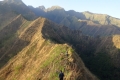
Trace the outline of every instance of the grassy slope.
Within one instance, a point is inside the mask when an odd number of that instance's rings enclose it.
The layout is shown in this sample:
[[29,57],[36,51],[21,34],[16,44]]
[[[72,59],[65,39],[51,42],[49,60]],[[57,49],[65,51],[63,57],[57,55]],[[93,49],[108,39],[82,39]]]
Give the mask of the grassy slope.
[[87,18],[85,19],[91,20],[98,23],[103,25],[107,25],[110,24],[115,25],[119,27],[120,27],[120,19],[112,17],[108,15],[104,14],[96,14],[88,12],[83,12],[83,15]]
[[[41,32],[44,24],[45,19],[43,18],[39,18],[31,23],[29,26],[22,30],[22,31],[19,36],[19,38],[20,40],[29,42],[29,44],[28,44],[21,49],[16,56],[11,59],[5,67],[0,70],[0,80],[36,80],[40,79],[45,80],[58,80],[58,74],[59,70],[63,70],[65,74],[65,79],[68,80],[97,80],[97,78],[89,72],[90,71],[86,69],[82,61],[74,51],[71,47],[65,44],[56,44],[49,40],[47,40],[43,39]],[[68,51],[68,56],[64,53],[67,51]],[[16,44],[19,46],[20,46],[20,44]],[[22,45],[24,44],[22,43],[21,43]]]
[[22,46],[17,46],[17,42],[18,44],[20,40],[18,38],[21,33],[22,33],[23,29],[25,29],[27,25],[28,26],[31,22],[24,19],[19,15],[18,17],[17,17],[6,26],[0,31],[0,56],[1,54],[0,60],[0,64],[1,62],[0,67],[1,67],[5,64],[6,64],[7,61],[15,55],[16,55],[19,50],[24,46],[20,45]]

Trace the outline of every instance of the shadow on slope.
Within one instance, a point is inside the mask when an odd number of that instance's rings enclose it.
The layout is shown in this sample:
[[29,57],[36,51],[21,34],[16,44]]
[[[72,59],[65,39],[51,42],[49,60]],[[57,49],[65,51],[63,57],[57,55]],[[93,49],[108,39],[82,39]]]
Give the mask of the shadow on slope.
[[5,27],[0,31],[0,54],[1,58],[0,56],[0,61],[1,65],[0,63],[0,68],[4,65],[14,56],[26,46],[29,44],[29,41],[27,41],[19,39],[19,35],[21,35],[17,32],[22,28],[23,28],[29,24],[25,24],[28,22],[20,15],[18,16]]
[[[113,35],[120,34],[120,28],[119,26],[120,20],[109,16],[108,15],[98,14],[94,14],[90,12],[87,11],[82,13],[80,12],[75,12],[74,10],[66,11],[62,8],[58,9],[59,8],[52,7],[48,9],[43,9],[39,8],[29,7],[32,11],[36,13],[36,15],[43,16],[46,18],[47,18],[59,24],[65,25],[66,26],[72,29],[79,30],[81,30],[83,34],[91,36],[99,36],[97,35],[104,36],[108,36]],[[91,22],[93,23],[88,23]]]
[[[101,80],[119,80],[120,68],[119,62],[120,60],[119,55],[119,50],[114,43],[115,42],[119,40],[120,39],[115,39],[117,40],[113,42],[113,36],[109,37],[101,37],[100,39],[100,36],[94,37],[86,36],[81,33],[81,31],[77,30],[72,30],[64,26],[62,26],[55,24],[48,20],[46,20],[46,24],[44,24],[43,31],[42,33],[44,38],[48,39],[52,39],[52,41],[59,43],[67,43],[72,46],[83,60],[85,64],[90,70],[92,72],[98,76]],[[54,27],[57,26],[59,27]]]
[[119,63],[120,59],[119,56],[120,58],[119,48],[117,48],[113,41],[113,37],[104,37],[106,38],[97,39],[91,42],[90,42],[86,45],[77,44],[74,46],[77,51],[77,52],[80,56],[84,62],[86,66],[88,69],[99,77],[99,79],[104,80],[119,80],[120,78],[120,64],[119,66],[120,62]]
[[[58,57],[60,56],[55,53],[61,53],[62,49],[65,54],[66,48],[64,51],[64,47],[58,49],[54,51],[54,49],[58,48],[55,46],[57,45],[67,43],[73,47],[77,52],[83,60],[88,68],[100,78],[100,79],[105,80],[115,80],[113,79],[119,80],[119,73],[120,73],[118,65],[115,64],[119,63],[119,52],[117,55],[118,57],[116,58],[116,53],[120,50],[114,47],[113,46],[113,42],[112,38],[100,38],[99,36],[96,38],[91,37],[82,35],[81,31],[77,30],[72,30],[67,27],[60,25],[58,25],[51,21],[47,20],[43,18],[38,18],[40,19],[35,20],[32,25],[28,26],[28,27],[18,40],[18,42],[13,46],[16,50],[17,48],[16,53],[19,53],[19,49],[16,47],[14,46],[18,46],[22,51],[17,56],[14,60],[13,58],[13,62],[9,62],[9,64],[13,64],[14,62],[14,65],[9,65],[3,69],[7,68],[8,70],[8,74],[6,72],[2,74],[7,78],[11,77],[9,78],[13,79],[14,78],[10,75],[15,75],[15,78],[18,79],[32,79],[41,78],[44,76],[39,76],[41,73],[42,72],[38,73],[39,71],[41,71],[39,67],[38,69],[38,64],[39,66],[43,65],[42,69],[44,69],[43,73],[47,75],[46,71],[48,72],[52,72],[48,70],[52,70],[54,67],[52,63],[58,63],[54,60],[62,59],[67,61],[69,59],[65,59],[65,57],[60,58]],[[22,65],[21,66],[17,68],[18,74],[14,73],[14,69],[13,71],[13,66],[16,67],[15,63],[17,65],[20,59]],[[54,74],[48,73],[52,75],[47,76],[47,79],[51,77],[49,76],[55,76],[54,78],[56,77],[57,73],[56,70],[54,71],[56,74]],[[55,69],[61,69],[65,70],[63,68],[59,66],[59,67]],[[48,64],[53,67],[53,68],[50,69],[48,65]],[[54,53],[58,56],[53,57]],[[41,64],[42,60],[46,62]],[[34,66],[30,66],[32,62]],[[37,77],[33,77],[33,75],[37,75]],[[53,43],[47,42],[50,41],[51,41],[51,39]],[[13,48],[11,52],[11,53],[14,52]],[[24,71],[25,75],[24,74],[20,71]],[[61,64],[65,61],[61,62],[58,62]],[[34,70],[30,70],[29,72],[28,68]],[[45,39],[49,40],[48,41],[44,41]],[[36,72],[34,71],[37,69],[38,72]],[[20,78],[19,74],[22,73]],[[29,74],[31,74],[27,77],[24,77],[28,75]],[[88,80],[90,78],[88,78],[84,80]],[[42,39],[41,36],[44,38],[46,38],[44,39]],[[5,75],[9,76],[10,77],[6,77]],[[30,40],[31,42],[31,44],[29,44]],[[46,58],[48,59],[49,57],[49,60],[46,60]],[[25,54],[26,55],[21,55],[21,54]],[[9,72],[10,71],[12,71],[13,73]],[[45,56],[45,54],[47,55],[49,56]],[[74,60],[72,60],[73,62],[74,64]],[[114,72],[114,75],[110,75],[113,74]],[[4,30],[3,33],[5,33]],[[76,63],[77,65],[79,64],[77,63]],[[87,73],[83,74],[86,75],[86,74]],[[94,79],[92,78],[91,78],[92,80]],[[35,36],[33,35],[36,34]],[[36,54],[34,55],[31,54]],[[25,64],[28,63],[27,65]],[[68,79],[69,80],[70,76]],[[22,47],[21,45],[22,43]],[[50,55],[51,53],[51,57]],[[113,55],[114,53],[114,57]],[[37,60],[38,58],[38,62]],[[101,74],[102,72],[102,76]]]
[[[27,46],[19,52],[18,53],[15,57],[11,59],[5,67],[1,69],[0,74],[0,78],[2,79],[11,80],[15,79],[20,80],[28,80],[26,79],[35,80],[41,79],[45,80],[49,80],[47,79],[53,80],[58,79],[58,76],[59,70],[63,70],[65,74],[65,79],[68,80],[72,79],[81,80],[79,79],[86,80],[98,80],[94,75],[89,72],[80,58],[71,47],[66,44],[64,44],[66,39],[69,40],[71,38],[67,37],[67,38],[64,36],[68,33],[70,33],[69,36],[74,33],[79,34],[76,32],[72,31],[66,27],[57,27],[57,24],[43,18],[38,18],[40,19],[35,20],[33,24],[29,26],[29,27],[20,38],[22,40],[28,41],[28,43],[30,39],[30,41],[29,45],[26,44]],[[64,34],[64,29],[66,29],[66,31]],[[64,40],[61,38],[62,36],[63,35]],[[68,54],[65,53],[68,51]],[[59,35],[60,33],[61,31],[61,35]],[[44,37],[45,39],[42,38]],[[34,34],[35,32],[35,36]],[[70,41],[72,41],[71,39]],[[19,43],[18,45],[20,45]],[[27,40],[26,39],[27,37]],[[60,43],[62,44],[59,44]]]

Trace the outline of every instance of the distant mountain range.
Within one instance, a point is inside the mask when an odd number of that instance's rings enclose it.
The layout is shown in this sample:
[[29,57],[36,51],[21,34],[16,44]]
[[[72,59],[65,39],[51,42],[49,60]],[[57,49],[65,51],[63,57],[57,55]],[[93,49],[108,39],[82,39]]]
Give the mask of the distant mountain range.
[[102,14],[98,14],[92,13],[88,11],[84,12],[77,12],[73,10],[66,11],[62,8],[58,6],[53,6],[47,9],[43,6],[38,6],[40,7],[35,8],[31,6],[27,6],[20,0],[5,0],[0,2],[0,80],[57,80],[60,69],[61,71],[62,69],[65,75],[65,80],[119,80],[120,78],[120,19],[115,18],[108,15]]
[[59,24],[61,24],[71,28],[72,29],[80,29],[82,32],[83,33],[87,35],[94,36],[100,35],[101,36],[105,36],[109,35],[120,34],[119,31],[120,33],[119,29],[120,31],[119,27],[120,29],[120,19],[115,18],[105,14],[95,14],[87,11],[85,12],[77,12],[73,10],[65,11],[64,8],[62,8],[58,6],[53,6],[50,8],[46,9],[44,8],[46,7],[42,6],[35,8],[31,6],[27,6],[38,16],[42,16],[47,18]]

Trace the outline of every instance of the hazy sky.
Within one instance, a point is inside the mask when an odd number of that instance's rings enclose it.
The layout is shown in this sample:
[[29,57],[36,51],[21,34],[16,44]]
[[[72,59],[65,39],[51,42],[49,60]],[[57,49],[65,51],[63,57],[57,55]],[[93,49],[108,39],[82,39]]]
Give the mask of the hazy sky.
[[37,7],[43,5],[47,8],[52,6],[57,5],[62,7],[66,10],[74,10],[78,12],[89,11],[95,13],[107,14],[114,17],[119,18],[120,18],[120,0],[21,0],[27,5],[31,5],[35,7]]

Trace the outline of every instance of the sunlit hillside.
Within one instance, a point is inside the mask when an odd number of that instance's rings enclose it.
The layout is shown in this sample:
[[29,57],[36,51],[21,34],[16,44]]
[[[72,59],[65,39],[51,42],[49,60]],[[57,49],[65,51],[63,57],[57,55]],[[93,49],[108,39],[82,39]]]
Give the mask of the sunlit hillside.
[[[58,44],[52,40],[48,39],[45,39],[42,37],[47,35],[43,34],[42,35],[43,28],[46,28],[50,26],[44,26],[44,24],[50,24],[45,22],[47,22],[45,18],[39,18],[28,24],[30,25],[26,26],[24,24],[28,22],[23,23],[17,32],[18,32],[18,40],[12,45],[8,45],[11,46],[7,51],[7,54],[4,55],[2,59],[4,58],[4,59],[8,56],[13,55],[14,50],[16,51],[16,55],[13,57],[11,57],[7,64],[0,70],[0,79],[3,80],[36,80],[40,79],[41,80],[50,80],[55,79],[53,80],[58,80],[58,75],[60,70],[62,70],[64,72],[65,76],[65,80],[81,80],[79,79],[86,80],[98,80],[85,66],[81,59],[72,47],[66,44]],[[19,50],[16,49],[20,48],[19,49]],[[68,52],[67,54],[65,53]],[[51,28],[50,30],[52,30]],[[46,34],[48,34],[47,32]]]
[[62,69],[64,76],[64,80],[120,80],[120,19],[110,16],[106,14],[101,14],[93,13],[88,11],[82,12],[77,12],[73,10],[66,11],[65,9],[61,7],[56,5],[46,9],[43,5],[35,8],[32,6],[28,6],[21,0],[5,0],[0,2],[0,80],[59,80],[59,74]]

